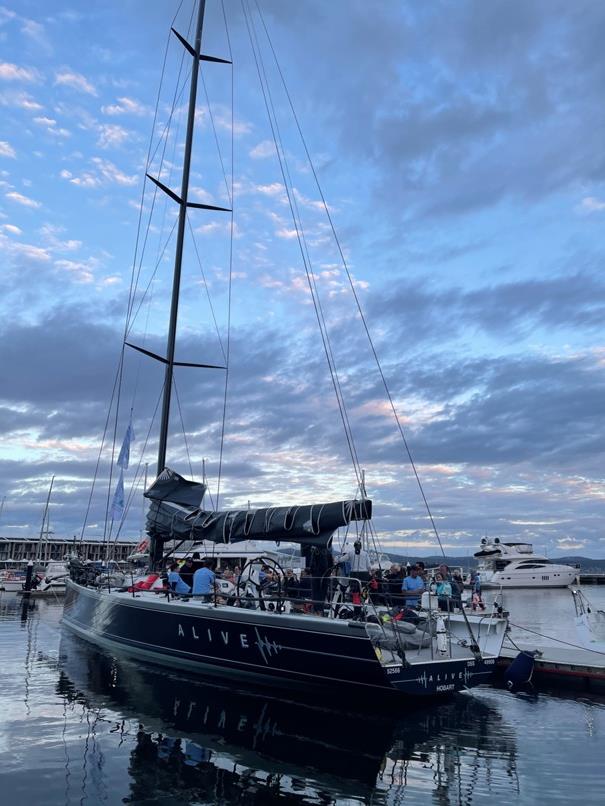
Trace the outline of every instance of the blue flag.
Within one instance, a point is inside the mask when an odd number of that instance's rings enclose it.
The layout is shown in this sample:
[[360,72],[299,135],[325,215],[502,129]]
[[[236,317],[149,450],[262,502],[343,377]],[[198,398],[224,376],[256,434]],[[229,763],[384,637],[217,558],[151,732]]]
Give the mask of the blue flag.
[[123,470],[121,470],[113,498],[111,510],[111,516],[112,520],[121,520],[124,512],[124,489]]
[[121,447],[117,462],[117,465],[123,469],[127,469],[129,465],[130,453],[130,443],[135,439],[132,421],[130,421]]

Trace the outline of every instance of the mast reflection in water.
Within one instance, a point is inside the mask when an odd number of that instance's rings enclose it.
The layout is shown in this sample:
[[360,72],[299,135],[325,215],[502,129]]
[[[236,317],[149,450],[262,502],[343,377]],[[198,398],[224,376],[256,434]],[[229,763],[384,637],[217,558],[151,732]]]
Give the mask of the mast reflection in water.
[[421,708],[389,713],[384,706],[359,713],[355,702],[302,702],[269,697],[265,694],[221,688],[203,681],[144,667],[131,660],[114,658],[64,633],[62,638],[57,692],[69,705],[81,704],[90,733],[86,744],[89,768],[99,777],[104,762],[99,740],[100,732],[112,733],[129,755],[128,781],[103,781],[101,789],[114,791],[122,802],[228,803],[309,802],[336,803],[348,798],[380,803],[431,791],[442,802],[467,802],[478,793],[498,799],[518,790],[515,765],[515,744],[499,713],[475,698],[463,694],[443,703],[424,703]]

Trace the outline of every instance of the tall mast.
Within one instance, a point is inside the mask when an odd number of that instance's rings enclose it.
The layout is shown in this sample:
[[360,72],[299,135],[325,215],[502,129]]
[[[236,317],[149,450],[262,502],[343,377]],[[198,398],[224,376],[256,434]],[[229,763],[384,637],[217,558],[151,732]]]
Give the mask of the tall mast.
[[199,66],[200,62],[202,33],[206,0],[199,0],[195,37],[194,54],[192,66],[183,169],[177,237],[167,346],[165,376],[159,442],[157,472],[158,476],[165,467],[168,429],[169,425],[171,396],[173,379],[175,347],[184,239],[186,220],[191,157],[192,150]]
[[36,554],[36,561],[40,558],[42,542],[43,537],[45,533],[45,526],[46,528],[46,543],[48,540],[48,528],[47,524],[48,520],[48,514],[50,501],[55,477],[54,474],[51,479],[44,510]]

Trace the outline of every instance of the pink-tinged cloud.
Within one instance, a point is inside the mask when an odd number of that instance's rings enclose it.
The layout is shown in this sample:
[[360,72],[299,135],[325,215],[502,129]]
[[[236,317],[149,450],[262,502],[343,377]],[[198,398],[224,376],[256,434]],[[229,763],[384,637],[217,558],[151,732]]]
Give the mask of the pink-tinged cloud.
[[30,83],[38,82],[40,80],[40,76],[37,70],[30,68],[24,67],[8,62],[2,62],[0,65],[0,79],[7,81],[18,81]]

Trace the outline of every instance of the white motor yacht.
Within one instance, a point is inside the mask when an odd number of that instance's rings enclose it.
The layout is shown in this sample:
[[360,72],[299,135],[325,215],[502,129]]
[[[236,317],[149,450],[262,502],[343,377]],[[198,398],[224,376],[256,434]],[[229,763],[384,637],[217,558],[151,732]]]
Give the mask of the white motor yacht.
[[482,538],[480,550],[473,555],[478,560],[477,571],[480,575],[481,585],[486,588],[505,587],[540,588],[566,587],[574,582],[579,570],[571,566],[554,563],[544,556],[535,553],[530,543],[504,543],[497,539]]

